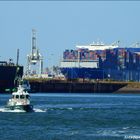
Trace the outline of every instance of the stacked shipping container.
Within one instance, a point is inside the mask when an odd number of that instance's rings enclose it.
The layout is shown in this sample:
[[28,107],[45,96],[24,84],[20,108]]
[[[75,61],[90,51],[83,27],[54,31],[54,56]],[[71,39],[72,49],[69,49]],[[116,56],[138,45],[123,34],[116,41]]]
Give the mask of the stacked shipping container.
[[[102,79],[107,77],[111,77],[112,79],[121,80],[131,80],[140,81],[140,48],[113,48],[115,49],[97,50],[80,49],[74,50],[65,50],[63,54],[63,61],[86,61],[95,61],[95,60],[99,62],[99,69],[93,69],[91,74],[91,69],[88,75],[94,75],[95,71],[98,71],[100,72],[100,78]],[[78,72],[82,71],[82,69],[83,68],[79,68]],[[89,69],[85,72],[88,73]],[[72,72],[75,69],[71,69]],[[69,68],[70,68],[70,66],[66,67]],[[97,74],[96,73],[96,78],[97,78]],[[83,76],[79,76],[80,78]],[[91,76],[92,78],[95,76]],[[101,75],[102,72],[102,77]],[[82,73],[84,72],[80,72]],[[95,72],[97,73],[99,72]],[[63,71],[64,73],[64,70]],[[77,74],[78,76],[78,73]]]
[[94,51],[86,49],[72,50],[65,50],[63,54],[63,59],[69,61],[77,61],[79,59],[81,61],[88,60],[86,61],[95,60],[99,60],[100,57],[101,59],[101,63],[103,63],[103,68],[107,68],[108,67],[112,68],[125,69],[133,69],[133,67],[134,65],[136,69],[140,67],[140,53],[131,52],[130,47],[129,49],[125,48],[118,48],[120,49],[115,49],[99,51]]

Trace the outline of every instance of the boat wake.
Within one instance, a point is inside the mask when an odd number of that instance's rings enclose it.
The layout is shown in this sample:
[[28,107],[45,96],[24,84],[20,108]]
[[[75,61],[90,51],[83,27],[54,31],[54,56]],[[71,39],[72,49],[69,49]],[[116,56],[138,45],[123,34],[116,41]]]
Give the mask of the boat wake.
[[32,109],[35,111],[33,112],[46,112],[48,110],[44,110],[37,108]]
[[10,110],[3,107],[4,108],[0,108],[0,112],[26,112],[23,110],[16,109],[14,110]]
[[[0,112],[26,112],[26,111],[18,109],[10,110],[6,108],[2,107],[0,108]],[[33,111],[34,112],[46,112],[46,110],[43,110],[38,108],[34,108]]]

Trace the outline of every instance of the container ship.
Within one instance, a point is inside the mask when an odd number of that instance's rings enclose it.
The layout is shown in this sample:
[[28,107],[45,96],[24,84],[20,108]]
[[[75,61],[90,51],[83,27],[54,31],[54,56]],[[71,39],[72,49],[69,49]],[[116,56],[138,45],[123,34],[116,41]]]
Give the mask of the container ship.
[[11,92],[12,89],[16,86],[17,78],[18,77],[22,77],[23,73],[23,66],[15,65],[14,63],[5,61],[0,61],[0,93]]
[[140,48],[138,43],[137,43],[131,47],[120,47],[117,42],[110,45],[106,45],[102,43],[94,43],[89,45],[76,46],[76,50],[65,50],[63,54],[63,57],[60,63],[60,67],[61,71],[67,79],[76,79],[80,78],[85,79],[108,79],[118,81],[140,81]]

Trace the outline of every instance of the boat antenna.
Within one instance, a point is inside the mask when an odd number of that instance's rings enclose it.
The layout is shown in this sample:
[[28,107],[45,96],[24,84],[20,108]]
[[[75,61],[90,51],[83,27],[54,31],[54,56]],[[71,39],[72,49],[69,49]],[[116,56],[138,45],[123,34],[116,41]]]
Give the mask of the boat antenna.
[[17,49],[17,60],[16,64],[18,67],[19,57],[19,49]]

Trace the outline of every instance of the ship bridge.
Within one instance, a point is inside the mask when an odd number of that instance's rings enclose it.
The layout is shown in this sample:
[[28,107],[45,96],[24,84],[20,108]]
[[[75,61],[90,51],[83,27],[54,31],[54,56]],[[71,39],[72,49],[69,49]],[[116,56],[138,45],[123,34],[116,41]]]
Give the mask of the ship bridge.
[[105,44],[101,42],[102,43],[99,42],[95,43],[93,42],[92,44],[88,45],[76,45],[76,48],[83,49],[94,50],[92,51],[97,50],[103,50],[110,49],[114,49],[119,47],[118,43],[119,43],[119,41],[114,43],[113,43],[110,45],[105,45]]

